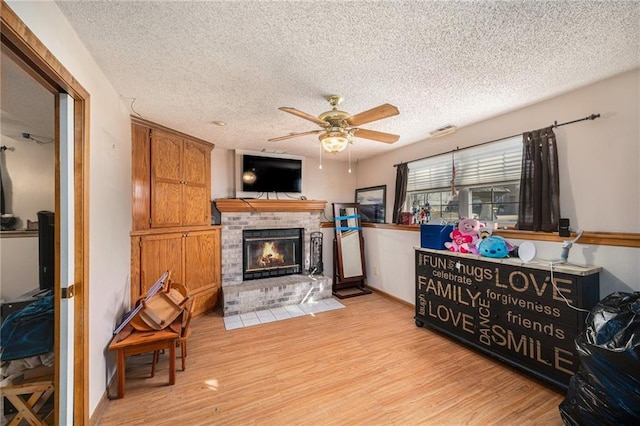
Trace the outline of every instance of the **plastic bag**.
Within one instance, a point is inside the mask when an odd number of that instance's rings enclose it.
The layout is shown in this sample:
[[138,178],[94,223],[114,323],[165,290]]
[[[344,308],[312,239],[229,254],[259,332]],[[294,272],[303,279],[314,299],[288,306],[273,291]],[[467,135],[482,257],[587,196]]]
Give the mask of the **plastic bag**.
[[585,330],[575,339],[579,360],[578,372],[571,379],[566,397],[559,407],[563,422],[568,425],[593,425],[597,424],[634,425],[640,424],[640,292],[628,293],[616,293],[611,294],[600,301],[590,312]]

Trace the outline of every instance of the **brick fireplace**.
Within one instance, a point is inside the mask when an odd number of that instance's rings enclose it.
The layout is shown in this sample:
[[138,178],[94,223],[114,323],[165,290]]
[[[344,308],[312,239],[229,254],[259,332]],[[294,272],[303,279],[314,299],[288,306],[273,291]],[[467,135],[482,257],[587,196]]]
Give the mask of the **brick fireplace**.
[[[311,278],[307,275],[311,232],[320,232],[321,217],[326,201],[288,200],[265,200],[215,199],[217,209],[221,212],[222,238],[222,277],[223,311],[225,316],[294,304],[331,297],[332,291],[330,278],[320,276]],[[269,241],[271,232],[280,230],[290,234],[300,233],[299,252],[295,256],[299,266],[282,265],[287,271],[281,275],[277,267],[256,273],[254,265],[248,275],[265,274],[261,276],[247,276],[245,255],[247,249],[245,245],[247,237],[262,244]],[[276,271],[273,276],[269,276],[270,271]],[[267,230],[267,235],[259,233]],[[292,237],[286,234],[285,238]]]
[[302,254],[303,228],[277,228],[275,229],[243,229],[243,281],[249,280],[299,274],[303,272],[303,261]]

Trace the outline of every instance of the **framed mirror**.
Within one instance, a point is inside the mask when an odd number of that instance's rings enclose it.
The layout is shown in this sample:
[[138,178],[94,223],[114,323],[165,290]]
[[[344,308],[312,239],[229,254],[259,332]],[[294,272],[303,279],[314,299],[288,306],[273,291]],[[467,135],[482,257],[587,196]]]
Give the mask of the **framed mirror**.
[[339,298],[351,297],[372,293],[365,286],[366,274],[364,252],[364,240],[362,235],[361,216],[359,203],[333,203],[335,236],[334,241],[334,269],[333,294]]

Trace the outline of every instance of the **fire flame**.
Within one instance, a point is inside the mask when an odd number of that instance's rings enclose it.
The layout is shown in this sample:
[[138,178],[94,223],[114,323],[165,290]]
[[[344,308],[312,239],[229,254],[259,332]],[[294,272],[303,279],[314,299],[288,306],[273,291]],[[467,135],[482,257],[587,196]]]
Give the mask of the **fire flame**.
[[257,262],[259,265],[264,267],[276,264],[284,264],[284,256],[278,252],[275,246],[275,242],[264,242],[262,254],[259,258]]

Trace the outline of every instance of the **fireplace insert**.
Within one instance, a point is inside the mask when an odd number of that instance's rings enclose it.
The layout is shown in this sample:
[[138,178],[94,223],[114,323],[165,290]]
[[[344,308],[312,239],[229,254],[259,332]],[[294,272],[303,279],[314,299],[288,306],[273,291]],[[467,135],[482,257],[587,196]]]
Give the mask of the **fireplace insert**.
[[243,231],[243,280],[249,280],[302,273],[302,256],[303,228],[289,228],[287,229],[260,229]]

